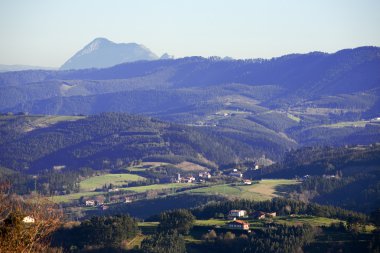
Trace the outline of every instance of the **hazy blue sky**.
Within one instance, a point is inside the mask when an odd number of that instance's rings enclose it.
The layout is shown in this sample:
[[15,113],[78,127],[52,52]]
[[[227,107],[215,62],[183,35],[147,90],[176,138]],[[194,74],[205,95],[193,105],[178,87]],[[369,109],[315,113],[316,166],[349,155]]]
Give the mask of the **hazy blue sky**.
[[45,66],[59,66],[76,52],[96,37],[105,37],[116,42],[135,42],[143,44],[159,55],[167,52],[178,57],[193,55],[209,56],[214,55],[238,58],[268,58],[294,52],[300,53],[314,51],[334,52],[340,49],[369,45],[380,46],[380,0],[248,0],[190,0],[186,1],[176,0],[52,0],[0,0],[0,64],[23,64]]

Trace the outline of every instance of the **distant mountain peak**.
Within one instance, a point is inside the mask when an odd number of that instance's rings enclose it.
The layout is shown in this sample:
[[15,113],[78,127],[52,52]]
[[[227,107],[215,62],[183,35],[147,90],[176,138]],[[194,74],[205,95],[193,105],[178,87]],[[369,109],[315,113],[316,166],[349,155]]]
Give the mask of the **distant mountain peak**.
[[88,54],[92,52],[101,48],[102,47],[117,44],[105,38],[97,38],[95,39],[87,45],[81,50],[77,53],[81,53],[79,54],[82,55]]
[[172,55],[167,54],[169,53],[164,53],[160,58],[161,60],[170,59],[174,59],[174,56]]
[[96,38],[79,51],[72,57],[64,63],[60,68],[64,70],[69,69],[102,68],[104,68],[127,62],[131,62],[143,60],[155,60],[159,57],[153,53],[146,47],[142,45],[135,43],[115,43],[105,38],[100,37]]

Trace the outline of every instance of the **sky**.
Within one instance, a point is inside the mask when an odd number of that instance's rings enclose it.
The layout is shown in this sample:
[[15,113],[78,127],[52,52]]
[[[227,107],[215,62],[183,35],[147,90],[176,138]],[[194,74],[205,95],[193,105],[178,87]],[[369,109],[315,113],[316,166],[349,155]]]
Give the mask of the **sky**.
[[97,37],[104,37],[118,43],[135,42],[146,46],[159,56],[167,52],[177,58],[187,56],[229,56],[235,58],[269,58],[291,53],[305,53],[313,51],[335,52],[341,49],[370,45],[380,47],[380,0],[217,0],[53,0],[0,0],[0,64],[19,64],[52,67],[59,67],[69,58]]

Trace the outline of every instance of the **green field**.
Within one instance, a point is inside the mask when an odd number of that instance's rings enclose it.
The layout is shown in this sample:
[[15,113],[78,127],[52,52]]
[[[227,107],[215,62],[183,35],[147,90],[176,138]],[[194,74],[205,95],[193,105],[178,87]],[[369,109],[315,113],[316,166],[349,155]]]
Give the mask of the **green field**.
[[282,217],[278,217],[275,219],[275,223],[289,225],[299,225],[308,224],[312,226],[329,226],[333,223],[337,223],[341,222],[340,220],[336,219],[332,219],[323,217],[319,217],[303,215],[297,215],[294,217],[286,216]]
[[[266,219],[262,220],[250,219],[246,221],[250,224],[250,229],[262,228],[265,223],[269,221],[279,224],[284,224],[292,226],[297,226],[305,224],[308,224],[312,226],[329,226],[333,223],[337,223],[342,222],[337,219],[333,219],[322,217],[311,216],[305,215],[297,215],[293,217],[287,216],[281,216],[270,219]],[[232,220],[218,219],[210,219],[206,220],[195,220],[194,226],[214,227],[218,226],[222,227]],[[155,228],[160,224],[157,222],[139,222],[138,224],[139,228],[145,229],[150,228]]]
[[[270,219],[265,219],[261,220],[251,219],[246,220],[250,225],[250,229],[259,229],[263,227],[265,223],[269,221],[278,224],[284,224],[292,226],[297,226],[305,224],[308,224],[312,226],[329,226],[333,223],[339,223],[341,220],[321,217],[302,215],[298,215],[294,217],[286,216],[277,217]],[[209,227],[218,226],[222,226],[227,224],[231,220],[217,219],[210,219],[208,220],[196,220],[194,225],[201,226],[211,226]]]
[[[252,185],[234,185],[228,184],[216,185],[195,189],[190,189],[184,192],[198,194],[222,195],[233,198],[242,198],[259,201],[268,200],[278,196],[284,195],[285,193],[278,190],[277,188],[285,185],[291,185],[299,183],[295,180],[288,180],[283,179],[279,180],[262,180]],[[128,182],[141,180],[145,180],[145,178],[132,174],[106,174],[104,175],[92,177],[82,181],[80,185],[81,192],[65,195],[52,197],[54,202],[68,202],[79,199],[82,196],[86,197],[100,195],[104,194],[106,192],[95,192],[95,188],[100,188],[105,184],[109,184],[111,183],[116,186],[120,186]],[[157,184],[144,186],[128,187],[119,187],[120,190],[126,190],[138,193],[154,190],[160,190],[182,188],[190,188],[194,186],[194,184],[175,183],[169,183],[167,184]]]
[[106,175],[94,176],[96,177],[91,177],[80,182],[80,189],[82,192],[86,192],[95,190],[96,188],[100,188],[106,184],[108,184],[106,185],[112,184],[115,186],[120,186],[127,183],[128,182],[145,180],[145,178],[137,175],[131,174],[104,174]]
[[277,197],[286,194],[278,190],[279,187],[286,185],[291,185],[299,183],[295,180],[288,180],[282,179],[280,180],[262,180],[255,183],[251,185],[235,185],[229,184],[217,185],[205,188],[195,189],[188,191],[189,192],[197,194],[214,194],[223,195],[234,198],[241,198],[260,201],[272,199],[273,197]]
[[197,226],[223,226],[227,223],[231,221],[226,220],[214,219],[210,219],[208,220],[196,220],[194,225]]
[[65,203],[77,200],[81,197],[87,197],[99,195],[106,193],[104,192],[81,192],[77,193],[74,193],[65,195],[53,196],[49,199],[52,201],[56,203]]
[[[169,184],[159,184],[143,186],[119,188],[120,190],[124,190],[133,191],[137,193],[145,192],[151,190],[158,190],[171,189],[185,187],[190,187],[194,186],[191,184],[175,183],[171,183]],[[65,203],[77,200],[81,197],[87,197],[101,195],[105,194],[107,192],[99,192],[91,191],[90,188],[93,187],[93,184],[88,184],[92,186],[91,187],[87,187],[87,191],[82,191],[78,193],[74,193],[65,195],[55,196],[51,198],[52,201],[58,203]],[[105,184],[104,183],[99,185],[101,186]],[[125,175],[129,175],[127,174],[122,174]]]
[[326,125],[322,125],[318,127],[335,128],[354,127],[365,127],[368,123],[369,125],[370,121],[353,121],[351,122],[341,122],[333,124]]
[[87,118],[84,116],[59,116],[56,115],[52,116],[45,116],[40,120],[44,123],[51,124],[53,124],[64,121],[75,121],[77,120]]
[[144,192],[150,190],[159,190],[168,189],[185,187],[189,187],[193,186],[192,184],[176,183],[171,183],[167,184],[157,184],[144,186],[134,187],[122,188],[130,191],[139,192]]
[[287,112],[287,117],[299,123],[301,120],[300,118],[292,114],[288,113]]

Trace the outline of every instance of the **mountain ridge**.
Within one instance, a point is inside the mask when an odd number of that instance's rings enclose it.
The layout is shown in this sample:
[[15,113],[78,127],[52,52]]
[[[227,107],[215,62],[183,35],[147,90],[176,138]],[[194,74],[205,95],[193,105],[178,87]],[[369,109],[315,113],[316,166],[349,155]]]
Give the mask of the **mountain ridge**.
[[96,38],[75,54],[62,65],[60,69],[62,70],[75,69],[98,68],[110,67],[119,64],[126,62],[130,62],[144,60],[155,60],[160,58],[152,52],[146,47],[142,45],[135,43],[115,43],[105,38]]
[[380,117],[380,47],[362,47],[361,48],[341,50],[333,54],[317,53],[295,54],[268,60],[234,60],[226,61],[221,58],[186,57],[186,58],[124,63],[109,68],[59,71],[25,71],[4,73],[0,74],[0,112],[23,112],[32,114],[83,115],[97,114],[105,112],[123,112],[146,115],[171,122],[201,127],[212,127],[221,135],[264,146],[267,152],[276,157],[272,151],[273,143],[284,143],[284,150],[294,145],[331,145],[364,144],[380,140],[379,129],[380,125],[376,118]]

